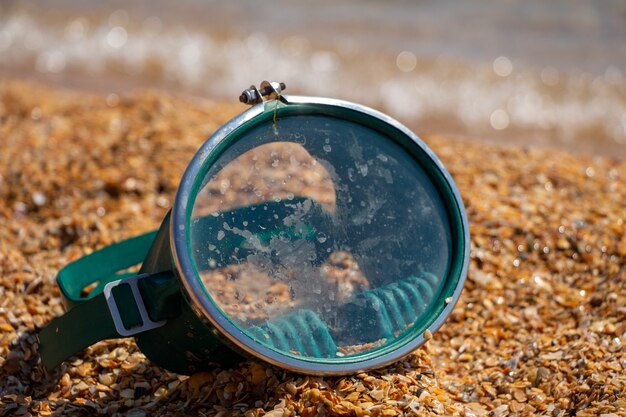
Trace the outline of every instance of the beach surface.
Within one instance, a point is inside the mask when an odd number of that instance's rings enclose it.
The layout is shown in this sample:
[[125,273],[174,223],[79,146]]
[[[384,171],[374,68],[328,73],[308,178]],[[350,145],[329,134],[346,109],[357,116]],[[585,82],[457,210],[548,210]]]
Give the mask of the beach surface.
[[99,248],[157,227],[170,207],[185,167],[202,142],[222,124],[244,109],[243,105],[171,96],[163,92],[143,91],[104,95],[82,93],[4,78],[0,85],[0,415],[115,415],[146,416],[177,415],[312,416],[317,415],[392,416],[400,414],[480,416],[626,416],[626,163],[609,157],[572,155],[561,150],[505,147],[435,135],[423,137],[451,172],[465,201],[471,229],[471,259],[468,279],[460,300],[446,324],[425,345],[400,362],[381,370],[347,377],[313,377],[294,374],[249,360],[233,367],[181,377],[150,363],[131,339],[110,340],[93,345],[50,373],[43,372],[37,350],[36,331],[63,311],[54,276],[65,264]]

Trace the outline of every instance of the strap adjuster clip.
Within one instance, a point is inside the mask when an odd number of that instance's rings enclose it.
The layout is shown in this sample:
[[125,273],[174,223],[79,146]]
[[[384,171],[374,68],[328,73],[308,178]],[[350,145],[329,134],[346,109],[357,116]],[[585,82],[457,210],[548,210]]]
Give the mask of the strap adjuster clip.
[[[126,337],[163,326],[167,322],[165,320],[155,322],[151,320],[149,316],[137,285],[140,280],[148,276],[148,274],[143,274],[110,282],[105,285],[103,289],[103,294],[107,303],[116,330],[121,336]],[[142,321],[141,325],[126,329],[123,323],[119,309],[112,293],[112,288],[122,284],[129,284]]]

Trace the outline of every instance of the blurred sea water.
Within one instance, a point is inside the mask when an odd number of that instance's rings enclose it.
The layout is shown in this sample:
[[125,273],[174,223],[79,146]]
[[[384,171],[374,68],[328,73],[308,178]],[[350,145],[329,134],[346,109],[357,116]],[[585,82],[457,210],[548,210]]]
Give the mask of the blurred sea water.
[[582,152],[626,158],[626,2],[622,0],[467,0],[460,2],[449,0],[348,0],[343,2],[291,0],[264,2],[245,0],[222,2],[206,0],[93,2],[82,0],[4,1],[0,2],[0,78],[26,77],[73,88],[93,90],[115,97],[137,88],[153,88],[217,100],[236,100],[242,89],[266,79],[286,82],[286,93],[335,97],[358,102],[383,110],[420,133],[443,133],[496,142],[559,147]]

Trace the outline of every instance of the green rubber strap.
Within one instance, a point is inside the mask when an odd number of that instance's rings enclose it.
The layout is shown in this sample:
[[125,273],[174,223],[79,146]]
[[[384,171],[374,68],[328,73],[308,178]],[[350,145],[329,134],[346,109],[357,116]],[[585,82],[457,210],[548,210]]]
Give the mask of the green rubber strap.
[[39,332],[39,349],[42,362],[49,371],[53,369],[74,354],[95,343],[102,340],[119,337],[112,319],[108,310],[108,306],[105,297],[101,294],[85,302],[77,305],[65,314],[53,320]]
[[[150,232],[106,247],[69,264],[58,273],[57,280],[68,310],[64,315],[54,319],[39,332],[39,349],[43,364],[50,370],[77,352],[101,340],[121,337],[110,312],[110,308],[102,289],[109,283],[125,278],[132,274],[122,272],[130,267],[142,262],[156,236],[156,232]],[[139,312],[130,285],[122,284],[111,289],[113,300],[119,311],[123,324],[126,329],[141,325],[143,321]],[[98,285],[85,297],[80,296],[84,288],[95,283]]]
[[[60,271],[57,277],[57,282],[62,293],[67,308],[71,310],[76,304],[85,302],[89,298],[94,297],[102,292],[102,288],[109,282],[121,279],[134,274],[123,273],[124,270],[143,262],[157,234],[156,230],[111,245],[103,248],[79,259],[69,264]],[[95,283],[97,284],[88,297],[82,297],[81,294],[84,288]]]

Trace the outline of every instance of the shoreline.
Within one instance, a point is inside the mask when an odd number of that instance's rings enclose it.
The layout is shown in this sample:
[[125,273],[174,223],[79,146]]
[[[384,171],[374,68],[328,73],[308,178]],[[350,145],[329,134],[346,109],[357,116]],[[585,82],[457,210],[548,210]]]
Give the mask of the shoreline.
[[[310,4],[278,1],[279,15],[249,0],[216,7],[199,0],[186,0],[174,7],[160,0],[157,9],[142,2],[129,4],[119,0],[99,6],[74,0],[46,1],[19,0],[0,7],[0,72],[90,90],[103,89],[118,93],[145,87],[228,102],[234,101],[243,89],[266,78],[287,83],[289,94],[335,97],[357,102],[389,113],[420,134],[431,133],[468,136],[497,143],[555,147],[573,152],[615,156],[626,160],[626,74],[622,74],[626,61],[624,2],[614,0],[598,4],[584,0],[561,0],[547,4],[538,0],[513,0],[494,8],[491,0],[473,0],[459,7],[450,1],[403,2],[351,1],[325,11]],[[470,21],[480,21],[487,24],[466,26]]]
[[[604,147],[599,147],[597,143],[576,141],[570,146],[564,143],[546,140],[546,132],[535,132],[538,136],[534,138],[532,130],[510,128],[505,131],[500,131],[498,137],[492,137],[477,129],[479,133],[473,133],[459,121],[433,119],[424,125],[401,116],[395,116],[384,108],[373,107],[396,118],[419,136],[444,136],[459,142],[485,144],[503,148],[540,149],[549,152],[563,152],[584,157],[602,157],[621,161],[626,160],[625,145],[609,141],[603,142]],[[193,94],[191,90],[171,88],[157,88],[149,81],[137,84],[135,79],[120,77],[111,77],[95,83],[93,77],[82,74],[58,74],[51,78],[35,73],[24,74],[14,70],[0,68],[0,83],[26,83],[53,90],[66,91],[67,93],[84,94],[102,97],[114,96],[119,97],[145,94],[161,94],[193,102],[201,102],[221,104],[228,106],[240,106],[245,109],[238,101],[238,92],[232,94],[232,100],[222,96],[212,96],[201,93]],[[290,94],[288,87],[286,95]],[[505,138],[508,133],[510,138]]]

